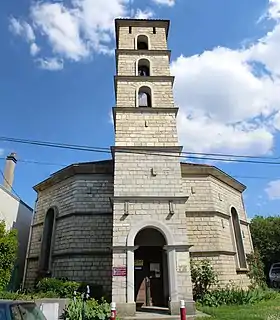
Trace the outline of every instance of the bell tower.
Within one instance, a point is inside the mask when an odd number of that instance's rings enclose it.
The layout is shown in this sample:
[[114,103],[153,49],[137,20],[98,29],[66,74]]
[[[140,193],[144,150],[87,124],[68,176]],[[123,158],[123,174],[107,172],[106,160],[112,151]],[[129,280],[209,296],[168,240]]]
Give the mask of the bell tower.
[[[170,75],[170,50],[166,47],[169,28],[169,20],[116,19],[116,71],[115,82],[116,105],[113,109],[115,134],[115,145],[112,149],[114,160],[113,236],[113,248],[112,301],[116,302],[118,313],[125,315],[134,315],[136,304],[168,306],[171,314],[179,314],[179,300],[184,299],[187,304],[187,309],[190,314],[194,312],[189,260],[189,245],[187,236],[185,208],[188,195],[182,193],[180,158],[181,148],[178,144],[176,121],[178,109],[174,106],[173,93],[174,77]],[[148,257],[153,247],[163,256],[156,261],[152,261],[153,257]],[[144,278],[150,281],[148,290]],[[136,258],[140,265],[136,268]],[[153,284],[158,283],[153,290]],[[160,292],[154,293],[160,287]],[[161,234],[162,240],[158,240]],[[144,295],[144,300],[140,297]]]

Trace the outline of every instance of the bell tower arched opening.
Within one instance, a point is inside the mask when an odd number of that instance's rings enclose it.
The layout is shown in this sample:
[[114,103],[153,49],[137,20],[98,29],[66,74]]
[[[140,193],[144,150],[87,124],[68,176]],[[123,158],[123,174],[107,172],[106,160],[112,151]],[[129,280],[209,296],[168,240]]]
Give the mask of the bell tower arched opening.
[[139,231],[135,238],[134,245],[138,247],[134,253],[134,278],[135,288],[134,286],[136,307],[140,309],[143,307],[168,307],[169,291],[168,266],[167,259],[167,254],[163,247],[168,244],[167,243],[165,238],[161,232],[154,228],[148,227],[150,228],[145,228]]

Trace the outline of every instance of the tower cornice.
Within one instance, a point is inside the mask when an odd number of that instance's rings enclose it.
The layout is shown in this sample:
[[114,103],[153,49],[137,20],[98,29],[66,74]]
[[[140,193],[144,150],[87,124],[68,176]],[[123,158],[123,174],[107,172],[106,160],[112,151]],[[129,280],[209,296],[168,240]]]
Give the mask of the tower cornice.
[[116,69],[117,71],[118,69],[118,61],[119,55],[139,56],[145,56],[149,57],[156,56],[168,56],[169,61],[170,63],[171,55],[171,50],[144,50],[126,49],[116,49],[115,51]]
[[170,60],[171,54],[171,50],[145,50],[127,49],[116,49],[115,52],[116,57],[118,57],[119,54],[136,55],[138,56],[143,55],[147,56],[162,55],[168,55]]
[[135,75],[131,76],[123,75],[115,75],[114,78],[114,82],[115,92],[117,95],[117,83],[118,81],[137,82],[151,82],[151,83],[155,81],[162,82],[171,82],[173,87],[175,77],[173,76],[141,76]]
[[114,80],[115,78],[115,82],[119,80],[122,81],[142,82],[151,81],[160,81],[164,82],[171,81],[173,86],[175,77],[173,76],[142,76],[134,75],[130,76],[126,75],[115,75]]
[[149,155],[155,155],[159,154],[168,155],[170,154],[172,157],[172,154],[176,155],[180,155],[183,149],[183,146],[111,146],[111,151],[113,159],[114,157],[115,152],[126,153],[133,153],[144,154],[148,152]]

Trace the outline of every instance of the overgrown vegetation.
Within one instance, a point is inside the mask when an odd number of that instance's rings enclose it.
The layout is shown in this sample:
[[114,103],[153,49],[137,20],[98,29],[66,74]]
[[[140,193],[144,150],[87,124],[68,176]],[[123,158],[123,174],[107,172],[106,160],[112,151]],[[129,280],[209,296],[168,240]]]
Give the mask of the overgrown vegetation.
[[255,252],[247,255],[247,261],[249,268],[248,277],[250,278],[251,282],[251,288],[261,288],[265,289],[267,288],[266,279],[264,271],[264,264],[261,258],[260,254],[258,250],[255,250]]
[[6,289],[10,281],[13,270],[17,255],[18,242],[17,239],[17,231],[13,229],[9,231],[6,231],[6,226],[4,221],[0,221],[0,292]]
[[261,259],[264,265],[264,270],[267,282],[268,280],[268,275],[271,264],[276,262],[280,262],[280,248],[279,244],[280,240],[280,217],[268,217],[256,216],[251,220],[250,227],[252,239],[254,247],[259,253]]
[[65,310],[61,318],[61,319],[68,320],[80,320],[83,313],[83,319],[86,320],[102,320],[109,319],[110,317],[110,304],[108,303],[103,299],[99,302],[97,300],[91,299],[84,302],[81,298],[77,298],[77,299],[71,301]]
[[211,307],[216,307],[224,305],[241,305],[254,304],[261,301],[264,301],[276,298],[278,294],[277,292],[268,289],[266,290],[259,288],[252,289],[246,290],[229,285],[228,287],[215,289],[207,293],[200,299],[198,301],[201,305]]
[[35,292],[38,293],[47,293],[55,295],[58,297],[62,298],[66,298],[73,297],[73,293],[78,290],[81,285],[81,284],[77,282],[60,279],[52,278],[44,278],[38,282],[35,288]]
[[248,276],[251,280],[252,286],[247,290],[236,287],[233,283],[229,283],[227,286],[222,288],[219,284],[216,273],[208,260],[195,261],[191,260],[191,273],[193,285],[194,298],[196,302],[203,306],[216,307],[223,305],[240,305],[253,304],[262,301],[276,298],[277,294],[276,292],[268,289],[267,288],[264,282],[264,276],[261,262],[258,253],[252,254],[249,260],[250,271]]
[[52,292],[43,292],[39,293],[33,292],[23,292],[19,291],[15,292],[4,291],[0,292],[0,299],[13,300],[19,300],[32,301],[37,299],[48,298],[59,298],[59,297],[56,293]]
[[204,295],[210,292],[211,287],[212,287],[218,283],[217,276],[217,275],[212,266],[209,260],[205,259],[206,260],[196,261],[191,259],[191,275],[193,286],[193,292],[194,300],[197,301],[203,298]]
[[89,285],[90,291],[90,296],[96,300],[100,300],[103,298],[107,298],[102,285],[89,284],[72,281],[66,279],[48,278],[43,278],[36,284],[35,289],[35,293],[49,293],[61,298],[68,298],[73,297],[74,290],[80,293],[85,292],[87,285]]

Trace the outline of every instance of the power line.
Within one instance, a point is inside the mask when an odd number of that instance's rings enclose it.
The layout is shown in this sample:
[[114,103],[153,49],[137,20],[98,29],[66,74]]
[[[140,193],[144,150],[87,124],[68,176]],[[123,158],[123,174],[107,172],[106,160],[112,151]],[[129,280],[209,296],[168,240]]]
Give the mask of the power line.
[[[139,149],[135,148],[134,150],[128,149],[128,147],[123,147],[118,149],[118,152],[126,153],[130,154],[153,155],[167,157],[173,157],[186,159],[203,160],[218,161],[227,162],[246,163],[255,164],[280,165],[279,161],[250,160],[246,159],[240,159],[240,157],[251,157],[253,160],[254,158],[253,156],[243,156],[237,155],[200,153],[186,152],[182,152],[181,155],[175,155],[163,153],[163,151],[155,147],[154,151],[145,152],[139,146]],[[6,137],[0,137],[0,141],[19,143],[33,145],[65,149],[80,151],[86,151],[100,153],[111,153],[111,150],[109,148],[101,147],[94,147],[82,145],[78,145],[70,144],[31,140],[25,139],[21,139]],[[275,160],[280,158],[256,157],[256,158],[261,159]],[[219,157],[210,157],[207,155],[215,155]],[[202,155],[200,157],[194,155],[196,154]],[[232,159],[233,157],[238,159]],[[224,158],[219,158],[223,156]],[[226,157],[231,157],[227,159]]]
[[0,173],[5,181],[14,193],[20,200],[21,198],[19,195],[14,189],[6,178],[2,170],[0,168]]
[[[17,159],[17,162],[20,162],[29,164],[33,164],[53,166],[59,166],[64,167],[68,165],[68,164],[57,163],[51,162],[47,162],[31,160],[20,159],[21,158]],[[6,158],[2,157],[0,157],[0,160],[6,160]]]
[[[56,166],[65,167],[69,166],[69,163],[67,164],[58,163],[50,162],[37,161],[31,160],[21,159],[17,159],[18,162],[20,162],[28,164],[32,164],[48,166]],[[280,179],[280,177],[274,177],[276,176],[271,177],[261,176],[242,176],[231,174],[231,176],[237,179],[247,179],[266,180],[275,180]],[[0,160],[4,160],[7,158],[1,157],[0,156]]]
[[[61,143],[45,141],[32,140],[28,139],[23,139],[7,137],[0,137],[0,141],[11,142],[30,144],[36,145],[53,147],[64,148],[68,149],[68,148],[76,150],[76,149],[84,151],[92,151],[93,148],[95,152],[100,151],[106,151],[110,152],[110,148],[100,147],[93,147],[86,145],[78,145]],[[259,159],[276,160],[280,159],[280,157],[266,157],[262,156],[242,155],[231,154],[219,153],[214,153],[192,152],[188,151],[186,152],[185,152],[180,153],[186,155],[209,156],[221,157],[236,158],[240,158]]]

